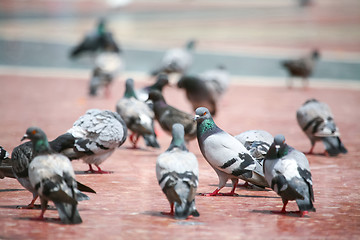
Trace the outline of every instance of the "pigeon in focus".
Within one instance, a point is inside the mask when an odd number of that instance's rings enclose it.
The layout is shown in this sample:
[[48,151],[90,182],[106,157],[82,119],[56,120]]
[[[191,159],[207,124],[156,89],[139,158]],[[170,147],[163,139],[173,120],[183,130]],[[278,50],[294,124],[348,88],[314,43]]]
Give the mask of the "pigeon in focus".
[[158,156],[156,163],[156,174],[159,185],[166,196],[170,204],[171,212],[164,214],[172,215],[177,219],[186,219],[191,215],[195,217],[199,217],[199,213],[196,208],[195,203],[195,197],[198,184],[198,176],[199,172],[198,167],[198,162],[196,156],[187,150],[184,140],[184,129],[183,125],[177,123],[172,126],[172,140],[168,149],[163,153]]
[[137,99],[135,94],[134,87],[134,83],[133,79],[129,78],[126,82],[126,87],[124,95],[116,104],[116,110],[124,120],[127,126],[132,132],[129,138],[133,145],[133,148],[137,148],[137,143],[141,135],[143,137],[147,146],[155,148],[161,148],[157,140],[156,135],[154,129],[154,113],[152,109],[143,101]]
[[209,70],[197,76],[187,75],[182,76],[179,80],[177,84],[178,88],[183,88],[186,92],[187,99],[190,101],[193,107],[194,111],[201,106],[208,108],[212,116],[215,116],[217,109],[217,103],[221,97],[227,89],[230,81],[229,75],[226,70],[224,66],[219,66],[218,68]]
[[159,66],[154,70],[151,73],[152,76],[155,76],[162,72],[169,74],[175,73],[184,74],[188,69],[191,66],[193,59],[192,53],[195,46],[195,41],[193,40],[189,40],[184,48],[176,48],[166,51],[161,61]]
[[[212,193],[204,195],[208,196],[227,195],[233,196],[236,195],[235,191],[239,178],[260,187],[267,187],[268,185],[264,177],[262,166],[253,158],[248,150],[237,139],[221,129],[216,125],[208,109],[203,107],[198,107],[195,112],[196,114],[194,119],[197,121],[197,137],[199,146],[202,154],[207,161],[217,174],[219,179],[219,184],[217,189]],[[219,192],[225,185],[229,178],[231,179],[233,188],[230,193],[220,194]]]
[[182,124],[184,126],[185,134],[185,141],[189,141],[196,138],[196,122],[194,122],[192,115],[184,112],[167,104],[161,92],[157,90],[152,90],[149,95],[149,100],[153,101],[153,108],[155,115],[156,120],[158,121],[161,127],[164,131],[170,135],[172,134],[172,128],[173,124],[178,123]]
[[104,51],[108,52],[112,52],[119,53],[122,51],[114,39],[112,33],[106,30],[106,22],[104,18],[102,18],[98,21],[96,29],[85,36],[80,43],[73,48],[70,53],[70,58],[76,58],[86,53],[93,54]]
[[308,154],[312,154],[316,142],[321,140],[325,146],[325,154],[332,156],[336,156],[341,153],[347,153],[347,150],[341,141],[339,136],[340,136],[339,130],[335,123],[334,118],[329,106],[325,103],[319,101],[315,99],[309,99],[298,109],[296,114],[298,123],[301,128],[309,138],[311,143],[311,148]]
[[286,206],[289,200],[295,200],[298,206],[300,216],[304,216],[309,211],[316,211],[313,205],[314,197],[313,187],[309,163],[305,155],[301,152],[294,149],[286,144],[284,135],[276,135],[264,161],[264,171],[265,177],[269,185],[282,199],[283,203],[282,211],[274,213],[286,213]]
[[288,83],[288,87],[291,88],[293,84],[292,79],[293,81],[293,77],[299,77],[303,79],[303,86],[307,88],[309,84],[308,79],[312,74],[315,66],[316,61],[320,58],[320,54],[318,50],[313,50],[311,54],[308,56],[299,59],[291,60],[285,60],[281,62],[282,66],[288,71],[289,75]]
[[[27,206],[23,207],[18,206],[18,208],[25,209],[31,209],[35,207],[35,202],[38,197],[37,191],[31,184],[29,178],[28,171],[29,165],[33,158],[33,149],[32,142],[28,141],[14,148],[12,152],[9,166],[11,167],[11,173],[13,174],[6,177],[16,178],[21,185],[30,192],[33,196],[32,201]],[[73,143],[65,141],[63,135],[49,142],[51,149],[55,149],[56,148],[58,152],[60,152],[65,149],[73,146]],[[77,181],[77,186],[80,191],[84,192],[97,193],[93,189]]]
[[77,209],[78,201],[88,199],[88,197],[80,192],[77,188],[77,183],[75,179],[75,174],[70,161],[66,156],[55,152],[51,149],[45,134],[40,128],[34,127],[29,127],[26,132],[23,139],[31,139],[33,150],[33,158],[29,165],[28,172],[29,178],[31,185],[37,192],[41,200],[41,213],[37,220],[43,220],[48,201],[53,201],[58,211],[61,222],[65,224],[78,224],[82,222],[82,220]]
[[157,76],[157,79],[155,83],[149,86],[136,90],[135,91],[136,98],[144,102],[148,100],[149,95],[150,91],[155,90],[162,92],[163,88],[167,85],[169,84],[169,82],[167,74],[164,74],[162,73]]
[[[125,142],[127,135],[127,128],[125,122],[118,113],[107,110],[90,109],[83,115],[79,117],[79,119],[74,122],[73,127],[69,129],[66,133],[58,137],[60,139],[54,147],[53,145],[54,150],[62,153],[71,159],[81,159],[90,166],[88,172],[93,173],[110,173],[112,172],[102,170],[99,166],[102,163],[119,147]],[[93,163],[98,169],[97,171],[92,168]],[[63,147],[62,145],[68,145],[68,148]]]
[[273,143],[273,139],[274,139],[272,135],[266,131],[262,130],[249,130],[235,136],[236,139],[241,142],[250,153],[254,159],[255,159],[259,162],[262,167],[263,163],[263,159],[264,160],[268,150],[269,150],[271,144]]

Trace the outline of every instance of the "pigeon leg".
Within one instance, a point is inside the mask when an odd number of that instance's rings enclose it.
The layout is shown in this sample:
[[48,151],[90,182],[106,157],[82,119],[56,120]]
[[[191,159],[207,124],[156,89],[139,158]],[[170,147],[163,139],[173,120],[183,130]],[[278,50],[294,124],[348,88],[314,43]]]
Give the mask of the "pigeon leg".
[[91,164],[87,164],[89,165],[89,170],[88,170],[85,172],[95,173],[95,169],[94,171]]
[[35,206],[35,201],[37,200],[38,196],[35,196],[32,200],[27,206],[23,207],[17,207],[20,209],[33,209]]
[[287,213],[286,210],[286,206],[288,202],[288,200],[285,200],[283,203],[283,207],[281,211],[272,211],[272,213],[279,214],[286,214]]
[[98,171],[94,171],[94,173],[105,174],[110,174],[114,172],[110,171],[103,171],[99,166],[95,164],[96,168],[97,166]]
[[308,155],[313,154],[313,150],[315,145],[314,143],[307,154],[310,154]]
[[235,190],[238,184],[238,179],[231,179],[232,181],[233,186],[231,192],[227,193],[223,193],[219,195],[226,196],[235,196],[239,195],[235,193]]
[[199,195],[204,196],[220,196],[223,195],[218,192],[222,189],[221,188],[217,188],[213,193],[204,193]]
[[170,212],[161,212],[161,214],[165,215],[174,216],[174,203],[171,203],[170,206],[171,209]]
[[41,212],[39,217],[31,218],[31,220],[35,220],[42,221],[44,220],[44,214],[47,208],[47,205],[48,201],[43,199],[40,196],[41,202]]
[[132,141],[133,147],[131,148],[135,149],[139,148],[137,147],[137,143],[139,139],[139,136],[137,134],[133,133],[132,133],[129,138],[130,138],[131,143]]
[[239,184],[236,186],[241,187],[248,188],[252,188],[250,184],[249,184],[246,180],[244,184]]

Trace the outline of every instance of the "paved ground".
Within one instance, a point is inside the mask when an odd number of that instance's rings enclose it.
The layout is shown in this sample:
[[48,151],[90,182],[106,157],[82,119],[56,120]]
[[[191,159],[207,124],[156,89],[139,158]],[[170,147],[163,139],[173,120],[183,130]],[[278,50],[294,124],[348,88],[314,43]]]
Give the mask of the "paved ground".
[[[34,222],[28,219],[39,214],[40,210],[19,210],[16,206],[29,204],[31,197],[13,178],[0,180],[0,239],[42,239],[46,238],[79,239],[182,239],[186,238],[217,239],[358,239],[360,235],[359,177],[360,131],[358,106],[360,102],[359,81],[353,81],[349,84],[340,79],[359,79],[358,69],[349,68],[350,77],[329,81],[312,81],[309,89],[305,91],[297,87],[291,91],[283,87],[284,80],[280,74],[275,80],[268,73],[254,74],[248,73],[232,77],[232,85],[220,103],[220,111],[215,120],[220,127],[234,135],[250,129],[264,129],[273,134],[281,133],[285,135],[289,144],[302,151],[307,151],[311,145],[296,123],[295,111],[306,99],[315,97],[330,104],[342,135],[342,140],[349,151],[347,155],[331,158],[321,155],[324,149],[321,142],[315,147],[316,155],[308,156],[313,176],[317,212],[302,218],[293,215],[285,216],[275,215],[270,212],[281,208],[281,200],[274,192],[243,189],[237,189],[238,197],[196,197],[197,205],[201,217],[180,222],[159,213],[168,210],[169,206],[156,181],[155,162],[158,155],[168,147],[171,138],[160,130],[159,140],[162,148],[158,150],[148,149],[130,150],[128,141],[102,165],[105,170],[114,170],[112,175],[93,175],[81,173],[88,167],[79,161],[73,163],[78,180],[94,188],[97,192],[90,200],[79,204],[79,210],[84,222],[76,226],[65,226],[50,220],[58,216],[54,209],[46,212],[49,222]],[[321,46],[324,62],[338,64],[358,64],[360,56],[360,3],[355,0],[334,1],[316,0],[311,8],[299,8],[293,0],[257,1],[135,1],[123,8],[108,9],[104,1],[46,1],[36,0],[29,4],[25,1],[0,0],[0,35],[2,52],[0,64],[0,111],[0,144],[10,151],[18,144],[28,126],[36,125],[44,129],[51,140],[72,126],[73,122],[89,108],[97,108],[114,110],[116,102],[124,92],[124,80],[128,77],[134,77],[137,87],[149,84],[146,74],[146,66],[124,73],[113,87],[112,98],[87,98],[87,83],[89,74],[86,62],[75,63],[80,67],[68,66],[62,48],[55,49],[55,55],[49,55],[39,47],[52,45],[70,46],[79,39],[82,34],[92,28],[96,17],[106,14],[110,20],[110,25],[125,48],[137,51],[160,50],[181,45],[190,36],[199,39],[198,52],[223,55],[243,56],[247,59],[275,59],[302,54],[315,46]],[[217,177],[200,153],[197,142],[193,140],[188,147],[198,158],[200,169],[199,193],[214,191],[217,184]],[[174,88],[165,88],[165,97],[169,103],[189,112],[193,112],[182,92]],[[22,59],[30,50],[39,53],[32,58]],[[289,203],[289,210],[296,210],[296,203]],[[336,67],[329,67],[325,72],[335,71]]]
[[[16,209],[16,205],[27,205],[31,199],[31,194],[27,193],[14,179],[4,179],[0,181],[0,239],[84,238],[91,239],[182,239],[186,238],[211,239],[289,239],[357,239],[360,235],[359,175],[360,165],[358,160],[360,153],[360,127],[358,123],[360,116],[357,106],[360,102],[359,90],[324,88],[312,88],[306,91],[297,88],[292,90],[281,87],[273,87],[249,86],[233,84],[221,102],[219,114],[215,119],[219,126],[233,135],[251,129],[264,129],[273,134],[282,133],[286,136],[289,144],[302,151],[307,151],[311,145],[296,123],[295,111],[307,98],[314,97],[326,102],[331,106],[342,135],[343,142],[350,152],[346,155],[331,158],[321,155],[323,148],[321,143],[317,145],[315,151],[318,155],[308,156],[312,170],[317,212],[302,218],[293,215],[285,216],[274,215],[270,212],[281,208],[281,200],[274,192],[240,189],[236,190],[240,197],[196,197],[197,206],[201,216],[185,221],[178,221],[160,214],[161,211],[167,211],[169,206],[156,181],[155,170],[155,162],[158,155],[168,147],[171,138],[160,131],[161,150],[146,149],[138,150],[130,150],[128,141],[102,165],[105,170],[114,170],[112,175],[98,175],[80,174],[88,167],[80,161],[73,163],[75,170],[79,172],[78,180],[92,187],[97,191],[97,195],[90,195],[91,200],[79,203],[79,210],[84,222],[79,226],[65,226],[52,222],[34,222],[28,219],[39,214],[40,210],[24,210]],[[111,99],[96,98],[92,100],[86,96],[87,78],[41,77],[34,78],[23,76],[1,75],[0,80],[2,91],[0,106],[2,113],[0,120],[1,131],[0,144],[9,150],[18,145],[27,127],[34,125],[41,126],[51,139],[67,130],[78,117],[90,108],[114,109],[116,102],[124,93],[123,80],[116,82]],[[196,140],[190,143],[189,149],[197,155],[200,166],[200,184],[197,191],[201,193],[213,191],[217,184],[217,177],[201,155]],[[169,103],[192,113],[190,106],[186,101],[183,93],[174,88],[165,88],[165,96]],[[57,218],[57,211],[50,210],[45,213],[47,218]],[[289,203],[288,210],[296,210],[296,203]],[[147,83],[145,81],[135,84],[139,87]],[[229,191],[230,186],[223,190]]]

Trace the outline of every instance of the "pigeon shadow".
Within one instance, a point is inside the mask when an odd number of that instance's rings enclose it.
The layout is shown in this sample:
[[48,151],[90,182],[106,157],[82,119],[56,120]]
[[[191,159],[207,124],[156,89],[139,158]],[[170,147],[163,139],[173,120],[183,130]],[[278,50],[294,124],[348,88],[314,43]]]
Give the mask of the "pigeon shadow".
[[0,189],[0,193],[3,192],[11,192],[20,191],[24,191],[27,189]]
[[170,215],[163,214],[162,212],[154,211],[144,211],[146,212],[142,212],[139,214],[146,215],[154,217],[159,217],[163,218],[174,219],[174,217]]
[[[9,209],[17,209],[34,210],[39,210],[41,209],[41,205],[37,204],[35,204],[33,208],[27,208],[28,205],[4,205],[0,206],[0,208]],[[48,204],[47,209],[48,210],[57,210],[55,206],[49,206]]]
[[54,223],[62,225],[66,225],[65,224],[61,222],[60,218],[51,218],[45,217],[42,219],[38,219],[30,217],[21,217],[17,218],[13,218],[19,220],[23,220],[37,222]]
[[306,216],[301,216],[298,212],[290,211],[289,211],[285,213],[274,212],[273,210],[253,210],[250,212],[259,213],[260,213],[268,215],[279,215],[289,217],[294,217],[303,218],[301,217],[309,218],[309,216],[305,215]]
[[[87,171],[87,170],[85,171],[75,171],[75,174],[78,175],[101,175],[112,174],[115,172],[111,171],[107,171],[107,173],[103,173],[95,172]],[[104,171],[106,171],[105,169]]]
[[[214,197],[241,197],[246,198],[244,197],[249,198],[258,198],[275,199],[276,199],[281,197],[271,196],[266,196],[252,195],[248,195],[237,194],[233,195],[221,195],[211,196]],[[197,193],[198,196],[210,197],[208,196],[204,196],[203,193]]]
[[[245,189],[249,191],[270,191],[272,190],[268,189],[254,185],[252,185],[244,186],[240,184],[236,187],[238,188]],[[210,184],[207,186],[218,187],[218,185],[214,184]],[[227,187],[231,188],[233,186],[230,184],[226,184],[225,187]]]

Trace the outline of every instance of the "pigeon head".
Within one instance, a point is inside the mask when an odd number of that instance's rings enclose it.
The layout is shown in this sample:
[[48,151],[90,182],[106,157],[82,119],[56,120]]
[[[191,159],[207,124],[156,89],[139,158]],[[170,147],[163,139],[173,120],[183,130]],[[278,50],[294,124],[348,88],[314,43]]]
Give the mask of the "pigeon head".
[[37,127],[29,127],[26,131],[26,132],[22,139],[20,140],[22,141],[25,139],[30,139],[33,144],[33,150],[34,156],[38,155],[40,153],[47,153],[51,152],[51,149],[49,144],[47,138],[46,134],[39,128]]
[[206,119],[212,118],[210,113],[208,109],[204,107],[200,107],[196,109],[195,112],[196,116],[195,114],[194,120],[198,122],[201,122]]
[[190,50],[194,49],[196,42],[194,39],[189,40],[186,44],[186,48],[189,50]]
[[165,100],[162,94],[159,90],[153,90],[151,91],[150,91],[149,95],[148,100],[152,100],[153,102],[160,101],[161,101],[161,100],[165,102]]
[[170,145],[167,151],[169,151],[175,148],[180,148],[181,150],[188,151],[185,144],[184,138],[185,130],[184,132],[184,127],[183,125],[179,123],[176,123],[172,125],[172,140]]
[[314,51],[313,49],[312,56],[313,59],[318,59],[320,56],[320,54],[318,50],[316,48]]
[[136,98],[136,97],[134,89],[134,80],[132,78],[128,78],[126,81],[126,85],[125,92],[124,96],[128,98],[132,97]]
[[285,141],[285,137],[283,135],[279,134],[274,137],[274,139],[273,143],[271,146],[267,154],[267,159],[275,159],[280,158],[286,155],[288,155],[287,154],[289,150],[287,145]]
[[160,74],[159,75],[157,79],[157,82],[155,84],[159,90],[162,90],[163,87],[169,84],[169,82],[167,74],[162,73]]
[[275,136],[274,139],[274,143],[276,148],[278,149],[282,147],[285,143],[285,137],[283,135],[279,134]]

